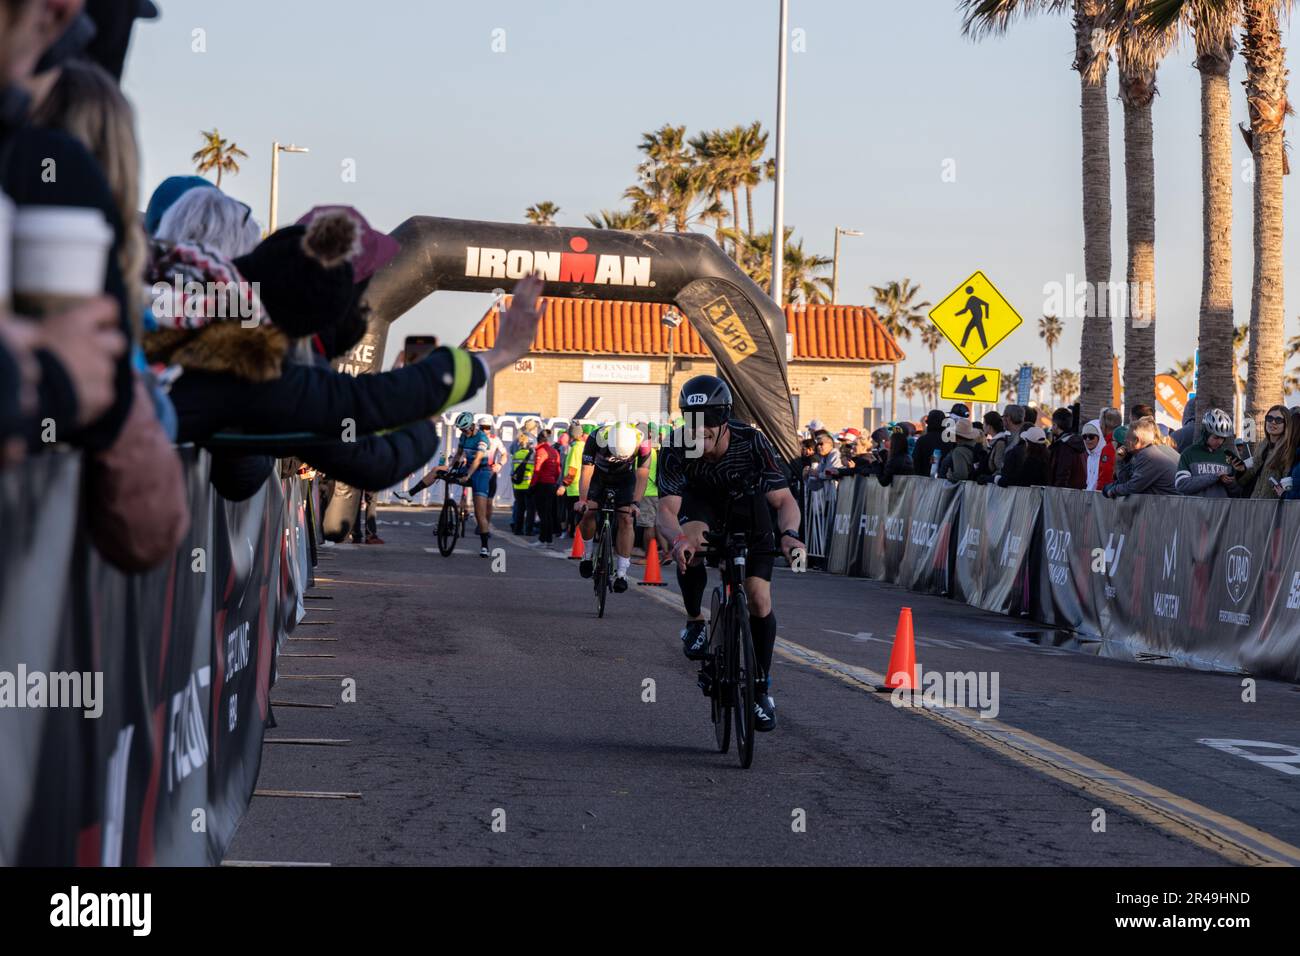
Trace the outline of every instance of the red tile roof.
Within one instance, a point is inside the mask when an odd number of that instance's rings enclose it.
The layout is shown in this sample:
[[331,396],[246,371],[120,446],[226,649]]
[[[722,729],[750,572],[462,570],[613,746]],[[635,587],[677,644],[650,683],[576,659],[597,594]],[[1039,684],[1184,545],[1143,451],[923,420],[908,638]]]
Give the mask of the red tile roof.
[[[660,323],[666,304],[549,297],[530,352],[540,353],[632,355],[667,354],[668,330]],[[877,363],[901,361],[905,355],[870,307],[845,305],[811,305],[804,307],[786,306],[787,329],[793,336],[793,359]],[[498,318],[495,309],[490,309],[461,344],[472,351],[490,350],[495,342]],[[689,322],[681,323],[673,350],[681,357],[708,357],[710,353]]]

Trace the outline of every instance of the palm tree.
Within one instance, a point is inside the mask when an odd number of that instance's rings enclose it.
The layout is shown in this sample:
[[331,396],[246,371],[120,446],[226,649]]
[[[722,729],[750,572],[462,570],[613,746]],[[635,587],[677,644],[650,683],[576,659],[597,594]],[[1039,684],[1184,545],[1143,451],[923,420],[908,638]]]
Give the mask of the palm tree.
[[1116,52],[1120,97],[1124,113],[1125,175],[1127,223],[1127,320],[1124,326],[1123,390],[1128,403],[1154,404],[1155,346],[1155,184],[1152,121],[1152,102],[1157,92],[1156,75],[1160,60],[1169,52],[1178,35],[1173,24],[1160,31],[1138,22],[1150,0],[1114,0],[1109,25]]
[[[721,202],[721,193],[725,190],[731,190],[733,207],[732,228],[738,232],[739,224],[738,173],[729,149],[734,152],[734,142],[728,142],[726,133],[720,130],[713,130],[698,134],[689,141],[697,165],[704,171],[705,187],[709,193],[716,213],[708,217],[715,221],[715,238],[721,247],[723,238],[722,232],[726,219],[726,214]],[[739,261],[739,246],[733,243],[732,256],[734,260]]]
[[915,418],[912,400],[917,390],[916,379],[916,375],[905,377],[901,383],[900,390],[908,402],[908,418]]
[[666,125],[655,131],[643,134],[639,148],[647,156],[638,167],[639,182],[625,190],[623,197],[630,200],[634,211],[642,213],[659,232],[671,225],[677,233],[687,231],[692,220],[717,216],[719,204],[714,200],[713,172],[708,164],[702,162],[685,138],[685,127]]
[[1061,399],[1061,404],[1067,406],[1071,404],[1077,396],[1079,388],[1079,379],[1077,373],[1070,369],[1064,368],[1056,371],[1052,379],[1054,395]]
[[621,210],[601,210],[595,214],[587,214],[586,219],[596,229],[610,229],[630,231],[642,231],[648,229],[650,224],[644,214],[634,210],[625,211]]
[[[1235,326],[1232,343],[1232,365],[1234,402],[1219,407],[1236,409],[1236,402],[1240,401],[1243,395],[1242,381],[1248,379],[1249,363],[1250,326],[1244,323]],[[1199,370],[1196,378],[1199,384]]]
[[[1045,341],[1049,355],[1049,381],[1055,383],[1054,362],[1054,347],[1059,341],[1063,332],[1063,323],[1058,317],[1045,315],[1038,322],[1039,338]],[[1055,392],[1053,383],[1053,402],[1055,399]]]
[[936,352],[944,340],[943,332],[933,323],[925,323],[920,330],[920,338],[922,343],[931,354],[932,362],[931,374],[938,380]]
[[[793,227],[785,227],[786,238],[783,261],[783,281],[785,302],[824,303],[830,301],[830,285],[828,277],[823,275],[832,263],[831,258],[803,252],[802,238],[796,242],[792,239]],[[772,239],[770,231],[760,233],[751,238],[738,231],[729,228],[722,230],[722,234],[736,243],[740,251],[739,265],[756,283],[765,288],[770,284],[772,271]]]
[[[1037,12],[1060,12],[1069,7],[1073,15],[1074,43],[1073,68],[1081,74],[1082,166],[1085,280],[1094,291],[1108,288],[1111,269],[1110,231],[1111,227],[1109,129],[1106,78],[1109,62],[1109,45],[1094,42],[1094,37],[1104,37],[1108,0],[960,0],[964,15],[963,32],[976,38],[1005,31],[1017,16]],[[1089,298],[1083,325],[1080,366],[1083,415],[1093,418],[1111,398],[1113,338],[1110,319],[1103,304],[1109,297],[1095,294]]]
[[765,179],[774,179],[774,160],[763,161],[769,135],[763,128],[758,120],[743,129],[742,139],[744,146],[743,182],[746,192],[747,233],[752,236],[754,232],[753,196],[755,188]]
[[1195,357],[1188,357],[1176,362],[1163,373],[1177,379],[1188,391],[1192,390],[1195,371]]
[[1002,391],[1005,398],[1008,403],[1014,403],[1018,395],[1019,365],[1016,368],[1002,373],[1001,377]]
[[[913,301],[919,291],[919,286],[913,285],[908,277],[898,281],[892,281],[882,287],[872,287],[877,313],[886,329],[895,339],[910,341],[913,329],[919,329],[926,320],[926,314],[932,306],[928,301],[917,303]],[[897,419],[897,365],[894,365],[891,404],[891,416]]]
[[561,210],[554,202],[545,201],[529,206],[526,211],[526,217],[530,223],[545,226],[553,226],[555,217]]
[[1242,51],[1246,66],[1246,88],[1250,128],[1247,134],[1254,162],[1253,198],[1254,220],[1254,260],[1250,322],[1249,365],[1245,412],[1262,429],[1261,417],[1281,396],[1284,362],[1282,356],[1284,332],[1283,291],[1283,177],[1285,170],[1284,122],[1290,108],[1287,101],[1287,73],[1278,20],[1279,9],[1289,9],[1291,0],[1241,0],[1244,35]]
[[1233,28],[1240,15],[1240,2],[1225,3],[1220,0],[1151,0],[1142,21],[1158,32],[1176,23],[1193,35],[1201,89],[1201,156],[1203,259],[1198,336],[1201,363],[1197,379],[1196,420],[1211,407],[1229,408],[1235,392],[1231,345],[1233,334],[1232,269],[1232,185],[1234,174],[1232,147],[1230,72],[1234,49]]
[[1035,404],[1041,408],[1042,404],[1042,387],[1049,383],[1048,370],[1040,366],[1033,365],[1031,368],[1031,386],[1035,399]]
[[216,186],[220,189],[223,173],[235,175],[240,171],[239,159],[248,158],[248,154],[237,146],[233,141],[229,141],[220,136],[219,131],[215,129],[200,133],[204,140],[204,146],[192,155],[198,174],[203,175],[215,170],[217,175]]
[[883,401],[881,397],[886,389],[890,386],[891,377],[889,372],[879,370],[870,372],[870,381],[872,390],[873,402],[879,407],[883,407]]
[[933,373],[921,372],[913,376],[916,387],[923,397],[930,408],[938,406],[938,393],[940,389],[940,381]]

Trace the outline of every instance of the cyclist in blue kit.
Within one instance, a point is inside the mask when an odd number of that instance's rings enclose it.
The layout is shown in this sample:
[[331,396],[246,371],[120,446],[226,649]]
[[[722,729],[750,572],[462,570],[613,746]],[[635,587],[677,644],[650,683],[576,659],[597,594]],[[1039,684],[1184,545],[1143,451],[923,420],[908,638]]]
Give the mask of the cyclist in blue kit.
[[488,515],[489,487],[493,474],[490,461],[491,437],[479,430],[473,414],[462,411],[455,419],[455,426],[461,433],[457,449],[449,465],[443,464],[434,467],[427,475],[408,490],[408,495],[413,495],[442,477],[448,476],[467,485],[472,491],[477,529],[481,542],[480,557],[489,557],[490,520]]

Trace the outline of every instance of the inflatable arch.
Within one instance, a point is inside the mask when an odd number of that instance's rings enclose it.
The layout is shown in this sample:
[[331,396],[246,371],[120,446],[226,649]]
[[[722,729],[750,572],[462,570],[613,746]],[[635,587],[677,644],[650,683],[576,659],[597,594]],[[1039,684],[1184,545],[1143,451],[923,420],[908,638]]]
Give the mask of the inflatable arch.
[[787,459],[797,458],[796,428],[786,369],[786,327],[784,311],[707,236],[685,233],[631,232],[461,220],[421,216],[408,219],[391,234],[402,245],[399,254],[372,279],[368,294],[371,327],[354,353],[366,361],[348,360],[364,372],[380,371],[389,325],[436,290],[491,292],[512,287],[514,281],[536,270],[547,284],[543,295],[674,303],[700,335],[738,398],[739,415],[755,421]]

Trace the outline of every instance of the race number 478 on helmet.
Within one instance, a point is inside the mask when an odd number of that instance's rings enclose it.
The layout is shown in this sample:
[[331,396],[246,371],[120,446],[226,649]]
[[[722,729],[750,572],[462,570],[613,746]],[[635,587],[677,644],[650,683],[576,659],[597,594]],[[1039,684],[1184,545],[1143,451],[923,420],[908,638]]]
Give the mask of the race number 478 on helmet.
[[701,415],[705,427],[718,427],[731,417],[733,402],[732,392],[726,382],[717,376],[699,375],[688,380],[681,388],[678,401],[680,411],[689,419],[694,415]]

